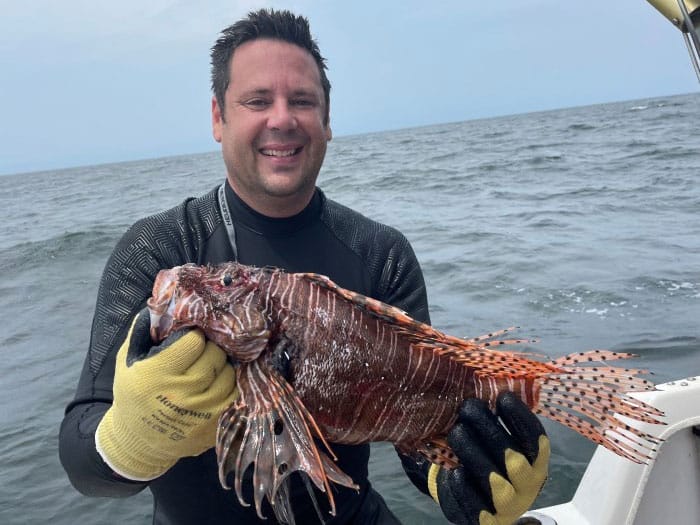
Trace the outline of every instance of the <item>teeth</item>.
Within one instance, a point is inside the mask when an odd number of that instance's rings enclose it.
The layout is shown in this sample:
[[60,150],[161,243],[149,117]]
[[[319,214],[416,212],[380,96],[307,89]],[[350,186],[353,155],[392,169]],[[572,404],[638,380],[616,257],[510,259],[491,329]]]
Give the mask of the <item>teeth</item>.
[[297,149],[285,150],[278,150],[264,149],[260,152],[267,156],[282,157],[286,157],[294,155],[297,151]]

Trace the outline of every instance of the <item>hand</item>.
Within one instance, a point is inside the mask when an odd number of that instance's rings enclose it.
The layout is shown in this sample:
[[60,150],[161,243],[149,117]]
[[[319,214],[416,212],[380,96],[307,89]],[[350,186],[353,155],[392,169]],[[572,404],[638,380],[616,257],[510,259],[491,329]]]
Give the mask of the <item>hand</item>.
[[118,474],[128,479],[139,481],[148,481],[161,475],[182,457],[198,455],[214,446],[219,415],[237,398],[234,369],[227,361],[226,355],[216,344],[206,341],[200,330],[179,331],[172,334],[159,345],[154,346],[149,334],[150,320],[148,310],[144,309],[136,317],[129,332],[116,357],[112,405],[98,426],[95,437],[97,450],[108,465]]
[[[530,508],[546,480],[550,453],[550,444],[543,427],[538,419],[521,400],[510,392],[499,396],[495,415],[490,411],[485,403],[477,399],[467,399],[460,409],[457,422],[448,435],[448,442],[462,464],[451,471],[432,465],[429,472],[428,485],[430,493],[438,502],[448,520],[459,525],[511,525]],[[499,424],[498,415],[504,423]]]

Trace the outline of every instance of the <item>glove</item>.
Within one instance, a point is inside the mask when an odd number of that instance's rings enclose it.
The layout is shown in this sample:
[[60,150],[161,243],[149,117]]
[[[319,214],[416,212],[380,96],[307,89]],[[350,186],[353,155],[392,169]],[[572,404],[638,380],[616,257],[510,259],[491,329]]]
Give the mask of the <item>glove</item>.
[[[459,411],[457,422],[448,435],[447,441],[459,459],[461,466],[448,471],[432,464],[428,473],[428,488],[431,495],[439,504],[448,520],[459,525],[511,525],[530,508],[546,481],[550,454],[550,444],[543,427],[539,420],[519,398],[509,392],[498,397],[496,405],[496,414],[492,413],[483,401],[473,398],[465,401]],[[503,420],[503,425],[499,423],[498,416]]]
[[136,317],[127,336],[116,357],[112,404],[97,427],[95,438],[97,451],[112,470],[124,478],[136,481],[148,481],[159,477],[182,457],[198,455],[214,446],[219,415],[237,398],[234,370],[223,351],[213,343],[206,341],[200,330],[176,331],[155,347],[150,337],[150,314],[145,308]]

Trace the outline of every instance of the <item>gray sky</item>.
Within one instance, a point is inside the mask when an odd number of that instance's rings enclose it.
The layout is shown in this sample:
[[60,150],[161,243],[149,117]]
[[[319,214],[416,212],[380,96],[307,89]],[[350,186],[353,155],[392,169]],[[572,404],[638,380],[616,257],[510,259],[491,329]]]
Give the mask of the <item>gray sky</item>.
[[679,31],[643,0],[589,0],[575,3],[558,0],[521,0],[509,2],[399,0],[300,0],[296,2],[144,0],[0,0],[0,174],[12,173],[216,150],[210,128],[209,50],[219,31],[252,9],[265,6],[291,9],[307,16],[328,64],[331,83],[331,124],[337,136],[557,108],[696,92],[699,87]]

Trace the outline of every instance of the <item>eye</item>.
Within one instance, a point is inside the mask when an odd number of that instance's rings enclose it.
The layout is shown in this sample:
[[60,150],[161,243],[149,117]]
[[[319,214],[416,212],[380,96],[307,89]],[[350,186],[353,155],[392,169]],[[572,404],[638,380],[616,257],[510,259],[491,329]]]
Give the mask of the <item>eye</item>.
[[292,101],[292,105],[299,107],[313,107],[315,106],[315,102],[313,100],[305,99],[297,99]]
[[222,281],[221,281],[224,286],[229,286],[232,284],[233,280],[230,274],[225,274],[222,279]]
[[257,98],[248,100],[242,102],[242,105],[251,109],[258,110],[263,109],[269,106],[271,104],[268,100],[260,98]]

